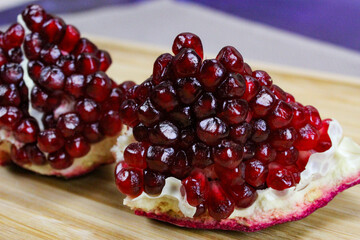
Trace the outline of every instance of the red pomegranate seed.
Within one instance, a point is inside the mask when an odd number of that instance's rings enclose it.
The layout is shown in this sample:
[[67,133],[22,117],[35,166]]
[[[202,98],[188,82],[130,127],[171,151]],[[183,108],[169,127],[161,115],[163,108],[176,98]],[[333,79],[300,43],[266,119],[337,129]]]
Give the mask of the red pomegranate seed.
[[182,181],[182,183],[186,193],[186,198],[189,204],[193,206],[197,206],[200,204],[205,202],[208,197],[208,182],[204,172],[198,169],[193,170],[190,175]]
[[298,170],[303,171],[305,168],[312,153],[309,151],[299,151],[299,154],[298,159],[296,163],[296,166],[300,169]]
[[286,128],[275,130],[273,131],[270,136],[269,141],[272,147],[273,147],[277,150],[281,150],[280,151],[288,149],[292,146],[296,140],[298,135],[295,129],[291,127],[287,128]]
[[66,26],[63,20],[57,17],[53,17],[55,18],[51,18],[43,23],[42,28],[41,26],[40,34],[47,42],[52,43],[58,43],[63,36],[65,29]]
[[37,139],[38,142],[38,146],[41,151],[51,153],[57,151],[62,148],[65,142],[59,131],[55,129],[47,129],[40,132]]
[[128,99],[123,102],[120,107],[120,116],[122,120],[124,123],[125,124],[131,127],[135,127],[138,124],[139,120],[137,110],[138,112],[138,107],[137,103],[133,100],[132,99]]
[[100,64],[100,62],[98,58],[92,54],[90,53],[82,53],[77,57],[75,65],[77,72],[81,74],[86,75],[92,74],[99,70]]
[[286,102],[287,98],[287,93],[282,89],[278,86],[274,84],[275,85],[272,85],[270,89],[274,94],[277,99],[282,100]]
[[292,126],[296,129],[298,129],[304,126],[305,124],[306,119],[305,116],[305,110],[300,104],[295,102],[296,103],[291,103],[291,105],[293,109],[293,118],[290,124]]
[[210,93],[206,92],[207,93],[202,94],[198,100],[193,104],[193,111],[198,119],[202,119],[210,116],[216,114],[217,104],[216,98],[212,95],[214,94]]
[[24,146],[24,148],[30,161],[31,162],[37,165],[41,165],[46,163],[46,158],[45,156],[39,149],[35,144],[28,144]]
[[196,130],[198,138],[208,145],[215,145],[220,142],[220,140],[228,136],[229,132],[228,126],[220,119],[216,117],[212,117],[203,120],[198,123],[197,126]]
[[273,161],[274,160],[276,156],[276,152],[275,149],[270,146],[270,144],[266,143],[261,143],[256,147],[254,155],[255,153],[255,156],[254,157],[259,160],[266,164]]
[[291,106],[287,103],[281,100],[279,100],[276,104],[276,105],[273,111],[268,115],[267,120],[270,127],[270,128],[275,129],[286,127],[292,121],[293,115],[293,110]]
[[141,123],[137,125],[133,128],[133,133],[135,140],[141,142],[145,141],[148,142],[149,140],[148,132],[148,128]]
[[251,76],[252,74],[252,70],[250,66],[246,63],[244,63],[244,69],[242,73],[240,74],[244,75],[248,75]]
[[49,95],[39,88],[40,87],[34,86],[31,93],[31,99],[32,107],[40,111],[45,111],[48,98],[49,98]]
[[8,84],[10,85],[4,84],[0,84],[0,104],[3,105],[12,105],[18,107],[21,103],[21,99],[20,94],[15,84]]
[[232,169],[238,167],[241,162],[243,158],[243,146],[234,142],[226,140],[223,140],[220,144],[215,147],[214,148],[213,152],[213,156],[215,163],[223,167],[230,168]]
[[295,182],[291,171],[287,170],[283,165],[274,162],[274,163],[269,164],[269,171],[266,182],[268,186],[276,190],[280,191],[293,186],[295,185]]
[[34,33],[26,35],[24,45],[24,52],[26,56],[29,60],[35,60],[39,58],[41,50],[43,46],[43,43],[38,33]]
[[218,86],[221,82],[225,75],[226,70],[225,69],[216,59],[211,59],[209,60],[205,60],[202,65],[200,69],[199,80],[205,89],[205,90],[214,92]]
[[193,121],[191,109],[188,105],[188,107],[179,108],[169,113],[169,116],[172,121],[178,126],[182,127],[183,128],[187,127],[191,125]]
[[79,40],[80,38],[80,34],[79,30],[75,27],[71,25],[67,25],[65,29],[65,32],[63,37],[60,42],[59,47],[63,53],[64,54],[68,54],[72,51]]
[[331,139],[330,138],[328,134],[328,131],[329,125],[332,120],[330,119],[324,119],[322,123],[322,127],[319,131],[320,138],[319,139],[318,145],[314,149],[318,152],[323,152],[329,149],[332,145]]
[[86,94],[97,102],[103,102],[109,95],[111,91],[111,81],[109,77],[103,72],[96,72],[95,74],[88,76],[87,84],[86,89]]
[[260,82],[256,79],[250,76],[247,75],[243,78],[245,78],[246,86],[245,91],[242,97],[245,100],[249,102],[250,101],[257,95],[261,88]]
[[246,119],[248,112],[248,104],[245,100],[239,99],[233,99],[229,100],[225,100],[222,105],[219,111],[218,116],[220,118],[230,125],[238,124],[242,122]]
[[100,114],[100,110],[98,104],[94,101],[90,99],[85,98],[85,99],[78,101],[76,105],[76,111],[80,116],[83,121],[88,122],[94,122],[98,120],[99,120]]
[[65,82],[64,91],[70,94],[76,98],[78,98],[84,95],[85,91],[85,86],[86,82],[84,76],[79,74],[74,74],[66,78]]
[[4,54],[1,50],[0,52],[0,68],[2,66],[8,61],[6,56],[5,53]]
[[166,148],[161,146],[150,146],[148,149],[146,158],[147,164],[149,169],[160,172],[161,173],[167,173],[169,170],[169,168],[172,163],[173,159],[175,156],[175,151],[174,149],[170,147]]
[[143,191],[144,180],[143,171],[140,169],[124,167],[119,167],[121,163],[120,163],[117,168],[117,172],[115,180],[118,188],[122,193],[134,198],[140,195]]
[[255,116],[258,117],[263,117],[267,115],[271,110],[275,104],[275,97],[273,93],[266,87],[262,87],[258,94],[257,94],[255,98],[251,103],[250,105],[252,109]]
[[137,168],[144,169],[147,167],[146,160],[147,151],[149,146],[145,143],[138,142],[136,143],[132,143],[127,146],[124,152],[124,159],[128,166]]
[[17,149],[18,148],[14,145],[11,146],[10,154],[12,161],[21,166],[30,163],[29,157],[24,147]]
[[201,59],[203,58],[203,48],[202,43],[199,37],[196,35],[192,33],[186,32],[182,33],[181,33],[175,37],[172,48],[172,50],[174,54],[178,54],[183,48],[189,48],[194,49]]
[[48,114],[44,114],[42,118],[42,122],[43,122],[45,128],[54,128],[56,127],[56,123],[57,123],[52,113],[46,113]]
[[267,72],[261,70],[257,70],[252,73],[252,76],[258,80],[262,86],[266,86],[270,88],[272,84],[272,80],[270,76]]
[[65,76],[69,76],[74,73],[75,73],[76,70],[75,65],[75,61],[74,56],[70,55],[63,55],[65,56],[60,56],[60,57],[56,63],[57,66],[62,70],[65,75]]
[[249,185],[245,183],[236,183],[228,186],[226,189],[229,194],[233,200],[237,208],[246,208],[250,206],[254,203],[258,196],[258,195],[255,189]]
[[28,66],[28,73],[31,79],[36,83],[38,83],[39,79],[40,79],[40,75],[42,71],[43,67],[44,69],[44,64],[39,61],[29,61]]
[[163,145],[172,146],[177,140],[179,136],[179,131],[177,127],[175,125],[168,121],[162,121],[157,124],[152,128],[149,131],[149,139],[152,144],[159,145]]
[[88,142],[91,143],[95,143],[101,141],[104,137],[103,133],[101,132],[100,127],[98,122],[94,122],[96,123],[89,123],[84,125],[83,134],[83,135]]
[[305,114],[306,122],[309,123],[317,129],[319,130],[322,127],[322,123],[319,112],[318,111],[315,107],[308,105],[309,106],[305,106]]
[[42,69],[39,80],[39,84],[50,91],[62,90],[64,86],[65,80],[65,76],[61,70],[61,69],[55,66],[46,66],[46,67]]
[[153,87],[152,81],[150,80],[148,80],[139,85],[138,86],[135,90],[135,100],[140,103],[143,103],[149,96],[150,98],[150,93]]
[[83,127],[79,116],[75,113],[67,113],[60,116],[57,122],[57,128],[65,138],[68,138],[73,136],[76,134],[81,132]]
[[54,152],[49,154],[48,159],[48,161],[52,168],[62,170],[60,169],[65,169],[69,167],[73,164],[73,158],[68,155],[65,151],[61,150]]
[[245,122],[241,123],[240,124],[231,126],[230,130],[229,135],[231,138],[233,140],[238,143],[244,144],[250,136],[252,131],[252,127],[249,123]]
[[172,62],[174,71],[177,76],[180,77],[189,77],[194,76],[198,74],[201,66],[201,59],[197,53],[193,49],[187,48],[183,48],[174,58]]
[[39,128],[37,123],[36,120],[29,118],[30,119],[25,119],[21,120],[16,129],[14,133],[15,138],[19,141],[23,142],[24,143],[31,143],[36,141],[37,139],[37,135],[39,131]]
[[170,166],[170,171],[171,175],[175,176],[176,178],[181,179],[185,178],[190,172],[192,167],[191,168],[191,163],[189,160],[185,151],[181,150],[182,151],[177,152],[175,157],[172,162]]
[[315,148],[318,143],[319,139],[319,132],[316,128],[309,124],[306,124],[304,127],[300,128],[298,132],[298,136],[295,142],[294,141],[294,146],[300,151],[310,150],[314,148]]
[[12,106],[0,106],[0,127],[2,127],[8,130],[14,130],[21,119],[23,115],[22,111],[16,107]]
[[112,60],[109,53],[108,52],[103,50],[99,50],[96,55],[100,62],[100,65],[99,70],[105,72],[110,66],[112,62]]
[[157,110],[149,98],[138,108],[138,117],[139,121],[145,125],[145,126],[149,127],[155,124],[160,120],[161,116],[161,115],[160,111]]
[[7,54],[9,58],[9,62],[19,63],[19,64],[21,63],[23,59],[23,55],[22,51],[20,47],[16,47],[18,48],[13,48],[7,51]]
[[251,137],[252,141],[259,143],[264,141],[267,140],[270,133],[270,130],[266,121],[262,119],[258,119],[252,122],[252,135]]
[[164,81],[155,87],[151,97],[151,100],[157,105],[164,110],[168,112],[172,110],[179,104],[176,96],[176,92],[172,84],[168,81]]
[[192,77],[187,77],[189,78],[184,78],[178,79],[176,84],[177,90],[177,94],[181,102],[185,104],[191,104],[198,98],[201,93],[202,89],[201,85],[197,79]]
[[285,166],[295,164],[298,159],[299,153],[297,149],[293,147],[292,147],[288,149],[283,151],[278,151],[276,155],[275,161],[278,163],[285,165]]
[[97,53],[98,50],[96,46],[89,40],[85,38],[81,38],[76,45],[72,52],[73,55],[77,57],[79,55],[82,53],[93,53],[93,54]]
[[286,102],[290,103],[294,103],[295,101],[295,100],[294,96],[288,93],[286,93]]
[[165,176],[157,172],[156,172],[149,170],[144,170],[144,189],[146,193],[152,195],[156,195],[160,194],[165,184]]
[[213,159],[211,155],[211,148],[206,145],[203,143],[200,142],[198,143],[193,144],[189,150],[189,157],[191,160],[192,165],[193,167],[204,168],[213,164]]
[[193,217],[195,218],[200,216],[204,214],[206,211],[206,206],[203,202],[202,204],[200,204],[195,208],[197,208],[195,213]]
[[119,111],[121,104],[122,104],[125,97],[122,91],[118,88],[112,88],[108,98],[102,105],[102,110],[105,111],[112,110]]
[[12,84],[18,84],[23,78],[23,71],[20,65],[16,63],[7,63],[3,65],[2,65],[0,69],[0,72],[1,80],[6,83]]
[[256,159],[252,159],[245,162],[245,181],[249,184],[254,187],[258,187],[262,186],[265,182],[268,174],[268,169],[266,165],[262,162],[261,161]]
[[103,115],[100,120],[100,126],[103,133],[108,136],[116,136],[121,130],[123,126],[122,123],[119,112],[114,110],[110,110],[103,114]]
[[239,74],[232,74],[230,73],[226,79],[220,84],[216,92],[216,95],[220,98],[226,99],[227,98],[238,98],[242,97],[245,92],[246,86],[244,78]]
[[242,73],[244,68],[244,63],[242,55],[233,47],[231,46],[227,46],[223,48],[222,48],[218,54],[216,58],[228,71],[238,73]]
[[18,47],[21,45],[24,39],[25,33],[24,29],[20,24],[16,23],[16,24],[11,25],[4,34],[3,39],[3,41],[5,49],[10,49]]
[[72,157],[75,158],[79,158],[84,156],[87,155],[90,150],[90,144],[86,141],[84,137],[80,136],[79,137],[75,137],[67,140],[65,144],[65,149],[68,154]]
[[178,143],[180,148],[184,149],[188,149],[195,141],[196,135],[193,129],[191,128],[187,129],[183,129],[180,134]]
[[170,73],[169,71],[173,58],[172,54],[166,53],[159,56],[154,63],[153,70],[153,80],[152,80],[155,85],[159,85],[158,84],[166,79]]
[[22,16],[27,26],[31,31],[38,32],[40,31],[43,24],[47,16],[47,15],[43,8],[39,5],[33,4],[35,5],[30,5],[27,7],[25,9],[22,13]]
[[299,169],[296,165],[292,164],[294,165],[285,166],[286,169],[291,172],[292,176],[296,185],[297,184],[300,182],[300,175],[301,173]]
[[219,221],[222,219],[225,219],[229,217],[234,210],[235,206],[234,202],[233,201],[227,194],[221,186],[219,182],[213,181],[209,183],[209,196],[207,200],[208,211],[210,216]]
[[46,45],[40,52],[40,57],[43,63],[51,65],[56,64],[56,63],[61,56],[61,54],[60,50],[57,45]]

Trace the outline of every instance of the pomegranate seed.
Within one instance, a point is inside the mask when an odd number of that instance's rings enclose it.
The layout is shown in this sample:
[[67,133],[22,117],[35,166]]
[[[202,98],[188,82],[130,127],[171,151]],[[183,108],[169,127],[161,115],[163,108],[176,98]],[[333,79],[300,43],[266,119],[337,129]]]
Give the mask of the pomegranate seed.
[[187,129],[183,129],[180,133],[179,140],[177,144],[178,144],[180,148],[184,149],[188,149],[195,141],[195,137],[196,135],[193,129],[191,128]]
[[293,186],[296,184],[292,175],[292,172],[287,169],[282,165],[274,162],[274,163],[269,164],[269,171],[266,182],[268,186],[276,190],[280,191]]
[[293,118],[290,124],[292,126],[296,129],[298,129],[304,126],[305,124],[306,119],[305,118],[305,110],[300,104],[296,103],[291,103],[291,104],[293,111]]
[[81,38],[77,43],[75,46],[75,47],[72,52],[73,55],[76,56],[80,55],[82,53],[97,53],[98,50],[96,46],[89,40],[85,38]]
[[190,173],[191,169],[191,164],[189,160],[185,151],[181,150],[182,151],[177,152],[175,157],[170,166],[170,171],[171,175],[172,175],[179,179],[183,179],[184,178]]
[[65,149],[68,154],[72,157],[75,158],[79,158],[84,156],[87,155],[90,150],[90,144],[86,141],[84,137],[80,136],[79,137],[75,137],[67,140],[65,144]]
[[21,103],[21,99],[20,94],[16,86],[17,85],[11,84],[7,85],[3,84],[0,84],[0,104],[3,105],[11,105],[16,106],[18,107]]
[[239,74],[232,74],[230,73],[226,79],[221,83],[216,92],[216,95],[221,98],[238,98],[242,97],[245,92],[246,86],[244,78]]
[[292,146],[297,138],[297,134],[298,135],[295,129],[291,127],[289,128],[279,129],[274,131],[271,133],[269,141],[272,147],[273,147],[277,150],[281,150],[280,151],[288,149]]
[[201,64],[201,59],[197,53],[193,49],[187,48],[183,48],[174,58],[172,62],[175,74],[179,77],[189,77],[197,75],[199,72]]
[[248,75],[251,76],[252,74],[252,70],[250,66],[246,63],[244,63],[244,69],[242,73],[240,74],[244,75]]
[[216,60],[214,59],[210,59],[212,60],[205,60],[202,65],[200,69],[199,80],[205,89],[205,90],[214,92],[224,77],[226,71],[224,67]]
[[175,110],[170,112],[169,115],[170,118],[174,123],[183,128],[187,127],[191,125],[193,121],[191,109],[190,107],[182,107],[184,108],[179,108]]
[[56,126],[57,121],[55,120],[53,114],[51,113],[47,113],[49,114],[44,114],[42,118],[42,122],[43,122],[45,128],[55,128]]
[[238,143],[244,144],[250,136],[251,135],[252,127],[249,123],[245,122],[241,123],[240,124],[231,126],[230,130],[229,135],[231,138],[233,140]]
[[287,93],[282,89],[278,86],[276,85],[272,85],[270,88],[270,89],[274,94],[277,99],[282,100],[286,102],[287,98]]
[[270,130],[268,126],[266,121],[262,119],[258,119],[254,121],[253,120],[252,126],[253,132],[251,137],[252,141],[259,143],[264,141],[267,140],[270,133]]
[[4,54],[1,50],[0,52],[0,68],[2,66],[8,61],[6,56],[5,53]]
[[100,62],[100,65],[99,70],[105,72],[110,66],[112,62],[112,60],[109,53],[108,52],[103,50],[99,50],[96,55]]
[[165,173],[169,171],[169,168],[172,163],[173,159],[175,155],[175,151],[174,149],[170,147],[166,148],[161,146],[150,146],[148,149],[146,158],[147,164],[149,169],[160,172],[161,173]]
[[129,168],[125,167],[123,168],[119,168],[119,171],[117,172],[115,181],[118,188],[122,193],[134,198],[140,195],[143,191],[143,186],[144,180],[143,171],[139,169],[133,168]]
[[43,43],[38,33],[34,33],[26,35],[24,45],[24,52],[26,56],[29,60],[35,60],[39,58]]
[[159,56],[154,63],[153,70],[153,77],[152,81],[153,81],[155,85],[157,85],[165,79],[167,78],[170,73],[169,71],[173,58],[172,54],[166,53]]
[[75,73],[76,70],[75,65],[75,61],[73,56],[71,55],[67,55],[63,56],[60,56],[60,57],[56,63],[57,66],[62,70],[65,75],[65,76],[69,76],[74,73]]
[[96,123],[89,123],[84,125],[83,134],[83,135],[85,138],[89,143],[95,143],[101,141],[104,137],[103,133],[101,133],[99,123],[95,122]]
[[149,127],[155,124],[160,120],[161,116],[161,114],[155,107],[152,103],[150,99],[148,98],[138,109],[138,117],[139,121],[143,123],[145,126]]
[[203,58],[203,48],[202,43],[199,37],[193,33],[185,32],[178,35],[177,35],[173,43],[172,50],[174,54],[178,54],[182,49],[186,48],[190,48],[194,50],[201,59]]
[[190,175],[182,181],[182,183],[186,193],[186,198],[189,204],[193,206],[197,206],[200,204],[205,202],[208,197],[208,182],[206,177],[203,171],[197,169],[193,171],[192,171]]
[[64,89],[65,91],[66,92],[77,98],[78,98],[84,95],[85,81],[85,79],[83,75],[78,74],[74,74],[66,78],[65,83]]
[[14,133],[15,138],[19,141],[20,141],[24,143],[31,143],[36,141],[37,139],[37,135],[39,131],[39,128],[37,122],[33,119],[25,119],[21,120],[16,129]]
[[65,138],[67,138],[71,137],[80,132],[81,132],[83,127],[79,116],[75,113],[67,113],[60,116],[57,123],[57,128]]
[[76,69],[78,73],[85,75],[89,75],[94,73],[99,70],[100,64],[99,59],[95,56],[93,54],[87,53],[81,53],[78,57],[76,61]]
[[65,29],[65,32],[63,37],[59,45],[59,47],[63,53],[68,54],[72,51],[79,40],[80,38],[80,34],[79,30],[75,27],[71,25],[67,25]]
[[299,154],[298,150],[297,150],[293,147],[292,147],[288,149],[283,151],[278,151],[276,155],[275,161],[278,163],[285,165],[285,166],[295,164],[298,159]]
[[238,124],[242,122],[246,119],[248,111],[248,104],[245,100],[239,99],[232,99],[230,100],[225,100],[222,105],[220,110],[219,111],[218,116],[228,124],[231,125]]
[[195,218],[200,216],[204,214],[206,211],[206,207],[204,203],[200,204],[195,208],[197,208],[195,213],[193,217]]
[[152,144],[161,145],[165,145],[170,146],[174,144],[177,140],[179,136],[179,131],[177,127],[175,125],[168,121],[164,121],[157,124],[152,128],[150,129],[149,134],[149,139]]
[[193,144],[189,150],[189,158],[191,159],[192,165],[193,167],[204,168],[213,164],[213,159],[211,155],[211,148],[206,145],[203,143],[200,142],[198,143]]
[[117,112],[119,111],[109,110],[108,112],[104,113],[100,120],[100,126],[103,133],[108,136],[116,136],[121,130],[123,126],[122,123],[120,116],[121,115]]
[[152,81],[151,80],[147,80],[138,86],[135,90],[135,98],[137,102],[142,103],[149,97],[150,97],[150,93],[153,87]]
[[40,111],[45,111],[46,107],[46,104],[49,97],[48,94],[41,90],[39,87],[35,86],[34,86],[31,93],[31,100],[32,106],[36,109]]
[[276,104],[275,108],[274,109],[268,116],[268,123],[270,127],[270,128],[275,129],[286,127],[291,121],[293,117],[293,110],[291,106],[287,103],[281,100],[279,100]]
[[45,63],[48,64],[52,65],[56,63],[61,56],[61,54],[60,50],[57,45],[47,45],[41,50],[40,55],[41,60]]
[[142,124],[141,123],[137,125],[133,128],[133,133],[135,140],[140,142],[147,141],[148,143],[149,139],[148,132],[148,128]]
[[88,79],[86,89],[86,94],[97,102],[103,102],[109,95],[111,91],[111,82],[107,75],[105,73],[101,72],[96,72],[95,74],[88,76]]
[[205,94],[201,95],[197,102],[196,101],[193,105],[193,111],[198,119],[202,119],[210,116],[216,113],[217,103],[217,102],[213,94],[209,93],[203,93]]
[[228,136],[229,132],[227,125],[221,120],[219,118],[215,117],[211,117],[203,120],[198,123],[197,126],[196,130],[198,138],[204,142],[209,145],[215,145],[220,142],[220,140]]
[[315,148],[318,143],[319,137],[319,133],[317,129],[311,125],[310,124],[306,124],[306,125],[298,130],[298,135],[296,141],[294,142],[294,146],[300,151],[310,150],[314,148]]
[[25,150],[29,160],[33,163],[37,165],[42,165],[46,163],[46,158],[45,156],[39,149],[35,144],[28,144],[23,147]]
[[299,151],[299,154],[298,159],[296,163],[296,165],[300,171],[303,171],[305,168],[311,155],[311,152],[309,151]]
[[16,23],[16,24],[11,25],[8,29],[4,34],[3,39],[4,44],[6,49],[10,49],[18,47],[21,45],[24,39],[25,33],[24,29],[20,24]]
[[215,147],[214,148],[213,152],[214,158],[215,163],[224,167],[229,168],[235,168],[239,165],[242,160],[243,156],[243,146],[239,144],[227,140],[223,140],[220,144]]
[[212,181],[209,185],[209,195],[207,203],[208,205],[208,211],[210,216],[219,221],[222,219],[225,219],[229,217],[234,210],[235,206],[234,202],[233,201],[227,194],[218,182],[214,181]]
[[46,67],[42,69],[39,80],[39,84],[45,88],[51,91],[62,90],[64,86],[65,78],[65,76],[61,70],[61,69],[55,66],[46,66]]
[[165,176],[159,173],[149,170],[144,170],[144,189],[146,193],[152,195],[156,195],[160,194],[165,184]]
[[254,100],[252,101],[251,106],[252,109],[255,116],[256,115],[258,117],[263,117],[269,113],[275,104],[275,97],[271,91],[266,87],[262,87],[260,91],[256,96]]
[[16,63],[7,63],[3,65],[2,65],[0,69],[0,73],[2,81],[6,82],[4,83],[14,84],[18,84],[23,78],[23,71],[20,65]]
[[15,145],[12,145],[11,147],[10,154],[12,161],[21,166],[30,163],[29,157],[24,147],[17,149]]
[[98,120],[99,120],[100,114],[100,110],[98,104],[94,101],[90,99],[85,98],[85,99],[78,101],[76,105],[76,111],[80,116],[83,121],[88,122],[94,122]]
[[241,73],[243,71],[244,67],[244,63],[242,55],[233,47],[231,46],[227,46],[223,48],[222,48],[218,54],[216,58],[229,72]]
[[322,127],[319,131],[320,138],[319,139],[318,145],[314,149],[318,152],[323,152],[331,148],[332,144],[331,140],[328,134],[328,131],[329,125],[332,120],[330,119],[324,119],[322,123]]
[[138,115],[137,110],[138,112],[138,106],[134,100],[130,99],[128,99],[123,102],[120,107],[120,116],[124,123],[125,124],[131,127],[135,127],[138,123],[139,122]]
[[157,105],[164,110],[168,112],[172,110],[178,105],[178,101],[177,101],[175,89],[169,81],[164,81],[155,87],[151,97],[151,100]]
[[39,5],[35,5],[29,5],[22,13],[22,15],[23,19],[27,26],[31,31],[38,32],[40,31],[43,24],[47,16],[46,17],[46,13],[43,8]]
[[69,167],[73,164],[73,158],[68,155],[65,151],[61,150],[49,154],[48,159],[48,161],[51,167],[55,169],[59,169],[59,170],[68,168]]
[[20,64],[22,62],[23,58],[23,56],[22,51],[20,47],[16,48],[13,48],[9,50],[8,50],[7,54],[9,58],[9,62],[12,62]]
[[59,131],[55,129],[47,129],[40,132],[37,138],[38,144],[38,146],[41,151],[50,153],[55,152],[62,148],[64,145],[64,140]]
[[308,105],[309,106],[305,106],[305,116],[307,123],[309,123],[317,129],[319,130],[322,126],[322,123],[318,110],[312,106]]
[[256,79],[250,76],[247,75],[243,78],[245,78],[246,85],[245,91],[242,97],[245,100],[249,102],[250,101],[257,95],[261,88],[260,82]]
[[252,76],[258,80],[262,86],[266,86],[270,88],[272,84],[272,80],[268,73],[264,71],[260,70],[257,70],[252,73]]
[[0,127],[2,127],[9,130],[14,130],[21,119],[23,115],[21,111],[16,107],[12,106],[0,106]]
[[215,164],[214,170],[220,180],[222,185],[224,186],[227,185],[229,186],[236,183],[242,184],[244,183],[243,174],[240,168],[239,167],[231,168],[222,167],[221,165]]
[[254,203],[258,196],[258,195],[255,189],[249,185],[245,183],[237,183],[230,185],[227,189],[227,191],[233,200],[236,207],[241,208],[246,208],[250,206]]
[[254,187],[258,187],[262,186],[265,182],[268,174],[268,169],[266,165],[262,162],[261,161],[256,159],[252,159],[245,162],[245,181],[249,184]]
[[102,110],[104,111],[111,110],[119,111],[121,105],[125,97],[122,91],[118,88],[112,88],[108,98],[107,101],[104,102],[102,106]]
[[36,83],[40,82],[39,81],[42,70],[44,68],[44,64],[39,61],[29,61],[28,66],[28,73],[31,79]]
[[187,78],[178,79],[177,82],[177,94],[181,102],[185,104],[190,104],[194,102],[199,96],[201,94],[202,88],[201,90],[201,85],[197,79],[192,77]]
[[59,18],[55,17],[53,18],[51,18],[43,23],[42,28],[41,26],[40,34],[47,42],[51,43],[55,43],[59,42],[63,35],[65,31],[65,24],[63,20]]
[[295,101],[295,100],[294,96],[288,93],[286,93],[286,102],[289,103],[294,103]]
[[127,147],[124,152],[124,159],[127,164],[131,167],[139,168],[144,169],[147,167],[146,160],[147,151],[149,146],[145,143],[132,143],[127,146]]

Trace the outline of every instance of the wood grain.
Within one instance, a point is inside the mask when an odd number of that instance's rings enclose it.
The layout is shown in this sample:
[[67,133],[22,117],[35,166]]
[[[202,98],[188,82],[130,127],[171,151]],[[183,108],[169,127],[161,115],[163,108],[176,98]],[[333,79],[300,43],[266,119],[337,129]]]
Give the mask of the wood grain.
[[[113,182],[113,166],[107,166],[97,170],[90,175],[68,181],[34,174],[13,166],[0,169],[0,239],[209,239],[360,239],[360,186],[354,187],[340,194],[329,204],[303,220],[279,225],[254,233],[195,230],[185,229],[134,215],[130,210],[122,205],[123,196],[118,192]],[[301,70],[249,62],[254,66],[268,71],[277,84],[293,94],[301,103],[314,105],[319,109],[323,116],[336,118],[343,125],[345,134],[360,142],[360,79],[308,72]],[[163,51],[159,49],[100,39],[96,42],[103,48],[111,52],[113,59],[113,65],[108,73],[118,81],[132,79],[138,82],[143,81],[151,74],[153,61]]]

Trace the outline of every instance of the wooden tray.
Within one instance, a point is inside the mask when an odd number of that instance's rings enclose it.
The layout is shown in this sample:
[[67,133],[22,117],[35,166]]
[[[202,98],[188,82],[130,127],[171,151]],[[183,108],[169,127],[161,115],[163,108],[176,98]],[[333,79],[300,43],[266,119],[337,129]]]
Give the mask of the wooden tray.
[[[134,215],[128,208],[122,205],[123,196],[117,190],[114,183],[113,166],[106,166],[87,176],[67,181],[55,178],[42,176],[14,167],[0,168],[0,239],[182,239],[192,238],[201,239],[309,239],[360,239],[360,186],[354,187],[342,193],[326,206],[303,220],[279,225],[254,233],[196,230],[185,229]],[[345,134],[360,142],[360,80],[347,77],[307,72],[300,70],[249,62],[255,67],[269,72],[276,83],[295,95],[297,99],[305,104],[311,104],[317,107],[323,116],[336,118],[343,126]],[[97,44],[112,53],[113,64],[108,74],[120,81],[131,79],[141,82],[151,75],[153,62],[162,51],[161,49],[139,46],[127,43],[98,39]]]

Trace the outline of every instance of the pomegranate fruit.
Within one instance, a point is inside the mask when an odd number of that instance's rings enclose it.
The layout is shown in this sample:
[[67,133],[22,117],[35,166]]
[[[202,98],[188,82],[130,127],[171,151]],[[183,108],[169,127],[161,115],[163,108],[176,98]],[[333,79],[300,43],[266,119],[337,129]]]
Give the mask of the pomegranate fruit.
[[[11,26],[4,32],[0,32],[1,39],[0,46],[0,118],[1,153],[9,152],[13,162],[22,167],[41,174],[62,176],[67,178],[84,174],[100,165],[113,162],[114,160],[109,150],[123,129],[122,119],[119,112],[120,106],[125,99],[125,90],[116,84],[105,72],[111,64],[111,57],[106,51],[98,49],[89,39],[81,37],[80,31],[76,27],[66,24],[61,18],[48,14],[40,5],[30,5],[18,17],[18,23]],[[4,159],[0,162],[9,162],[6,154],[2,154]]]
[[138,214],[186,227],[197,228],[255,231],[276,224],[303,218],[332,199],[337,193],[360,182],[360,147],[347,138],[342,139],[342,130],[337,121],[329,119],[322,120],[316,108],[302,105],[291,95],[275,85],[269,74],[260,70],[253,71],[244,61],[242,56],[234,47],[228,46],[221,49],[216,59],[204,60],[202,45],[199,37],[191,33],[182,33],[177,36],[172,49],[175,56],[168,53],[161,55],[154,63],[153,75],[142,84],[128,89],[128,94],[134,96],[135,101],[124,101],[120,108],[130,112],[123,119],[133,127],[133,137],[131,141],[121,136],[112,150],[119,161],[115,174],[116,184],[120,191],[127,195],[123,204],[130,206]]

